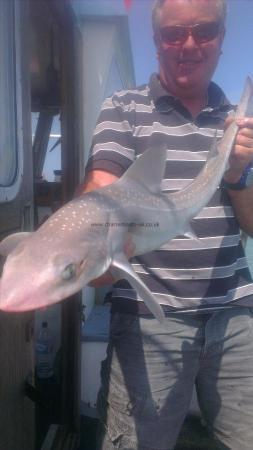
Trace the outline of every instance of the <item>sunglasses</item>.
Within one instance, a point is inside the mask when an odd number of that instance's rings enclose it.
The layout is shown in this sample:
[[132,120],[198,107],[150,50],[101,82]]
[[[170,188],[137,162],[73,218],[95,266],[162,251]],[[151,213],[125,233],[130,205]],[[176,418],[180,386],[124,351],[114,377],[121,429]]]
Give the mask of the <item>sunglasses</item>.
[[159,31],[161,41],[165,44],[173,46],[182,45],[188,38],[190,34],[198,45],[200,44],[208,42],[216,38],[220,32],[222,28],[221,22],[207,22],[188,26],[178,25],[162,27]]

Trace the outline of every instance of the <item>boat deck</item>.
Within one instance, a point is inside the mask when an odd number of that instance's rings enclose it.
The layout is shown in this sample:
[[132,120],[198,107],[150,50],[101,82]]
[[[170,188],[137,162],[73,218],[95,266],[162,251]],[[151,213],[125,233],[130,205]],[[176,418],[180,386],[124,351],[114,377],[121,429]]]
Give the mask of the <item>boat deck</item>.
[[[206,428],[202,425],[199,417],[195,416],[187,416],[181,431],[175,450],[217,450],[217,445],[212,441],[208,435]],[[93,419],[82,416],[82,429],[80,446],[78,450],[95,450],[95,439],[97,424],[98,423],[97,419]]]

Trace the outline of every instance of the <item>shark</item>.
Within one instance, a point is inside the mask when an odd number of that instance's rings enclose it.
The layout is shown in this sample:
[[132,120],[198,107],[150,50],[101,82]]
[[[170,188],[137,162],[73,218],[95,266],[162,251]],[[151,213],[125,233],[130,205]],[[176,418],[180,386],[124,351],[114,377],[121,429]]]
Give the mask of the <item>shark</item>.
[[[157,149],[149,148],[135,160],[121,178],[111,184],[81,195],[75,198],[56,211],[37,231],[16,233],[8,236],[0,242],[0,255],[6,257],[0,282],[0,310],[8,312],[19,312],[41,308],[61,301],[77,292],[109,269],[116,279],[126,279],[136,291],[138,297],[144,301],[153,315],[162,323],[165,317],[162,307],[134,270],[127,258],[124,250],[128,244],[134,249],[133,257],[158,249],[166,242],[180,235],[194,238],[190,222],[207,204],[220,184],[228,163],[230,153],[233,146],[238,127],[234,120],[224,133],[220,141],[215,134],[207,159],[202,169],[194,180],[181,190],[168,194],[162,193],[161,186],[166,160],[166,147]],[[245,116],[253,91],[253,81],[248,76],[234,119]]]

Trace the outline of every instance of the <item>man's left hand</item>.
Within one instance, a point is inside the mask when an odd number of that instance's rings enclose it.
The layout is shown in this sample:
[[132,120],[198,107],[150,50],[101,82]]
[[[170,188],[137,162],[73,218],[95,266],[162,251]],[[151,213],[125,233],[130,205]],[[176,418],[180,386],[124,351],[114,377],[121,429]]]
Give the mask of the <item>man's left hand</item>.
[[[237,119],[236,123],[239,127],[235,140],[235,143],[232,150],[229,160],[229,168],[226,172],[224,177],[226,181],[230,183],[234,183],[238,182],[241,177],[244,170],[253,160],[253,118],[243,118],[241,119]],[[225,129],[229,126],[234,119],[229,117],[225,122]]]

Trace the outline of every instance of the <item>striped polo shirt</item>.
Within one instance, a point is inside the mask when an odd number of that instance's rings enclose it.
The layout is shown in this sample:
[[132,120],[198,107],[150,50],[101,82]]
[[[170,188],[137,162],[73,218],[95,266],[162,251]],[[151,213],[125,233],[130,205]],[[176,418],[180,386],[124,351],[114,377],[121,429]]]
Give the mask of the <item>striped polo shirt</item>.
[[[94,133],[91,152],[86,171],[98,169],[107,171],[120,177],[136,158],[147,149],[151,147],[155,149],[166,144],[167,152],[167,160],[161,188],[165,194],[182,189],[196,177],[205,163],[216,129],[218,137],[222,137],[224,121],[228,113],[234,109],[218,86],[211,81],[208,91],[208,104],[194,119],[180,101],[163,89],[155,73],[151,78],[149,84],[130,90],[120,91],[104,101]],[[189,239],[181,235],[168,242],[159,249],[132,259],[131,262],[134,269],[149,288],[167,312],[180,312],[212,311],[241,304],[246,306],[252,304],[253,284],[242,245],[238,223],[234,215],[228,195],[225,189],[218,187],[213,197],[206,207],[192,221],[191,225],[199,240]],[[114,285],[112,295],[113,309],[135,313],[149,313],[144,304],[127,281],[121,280]]]

